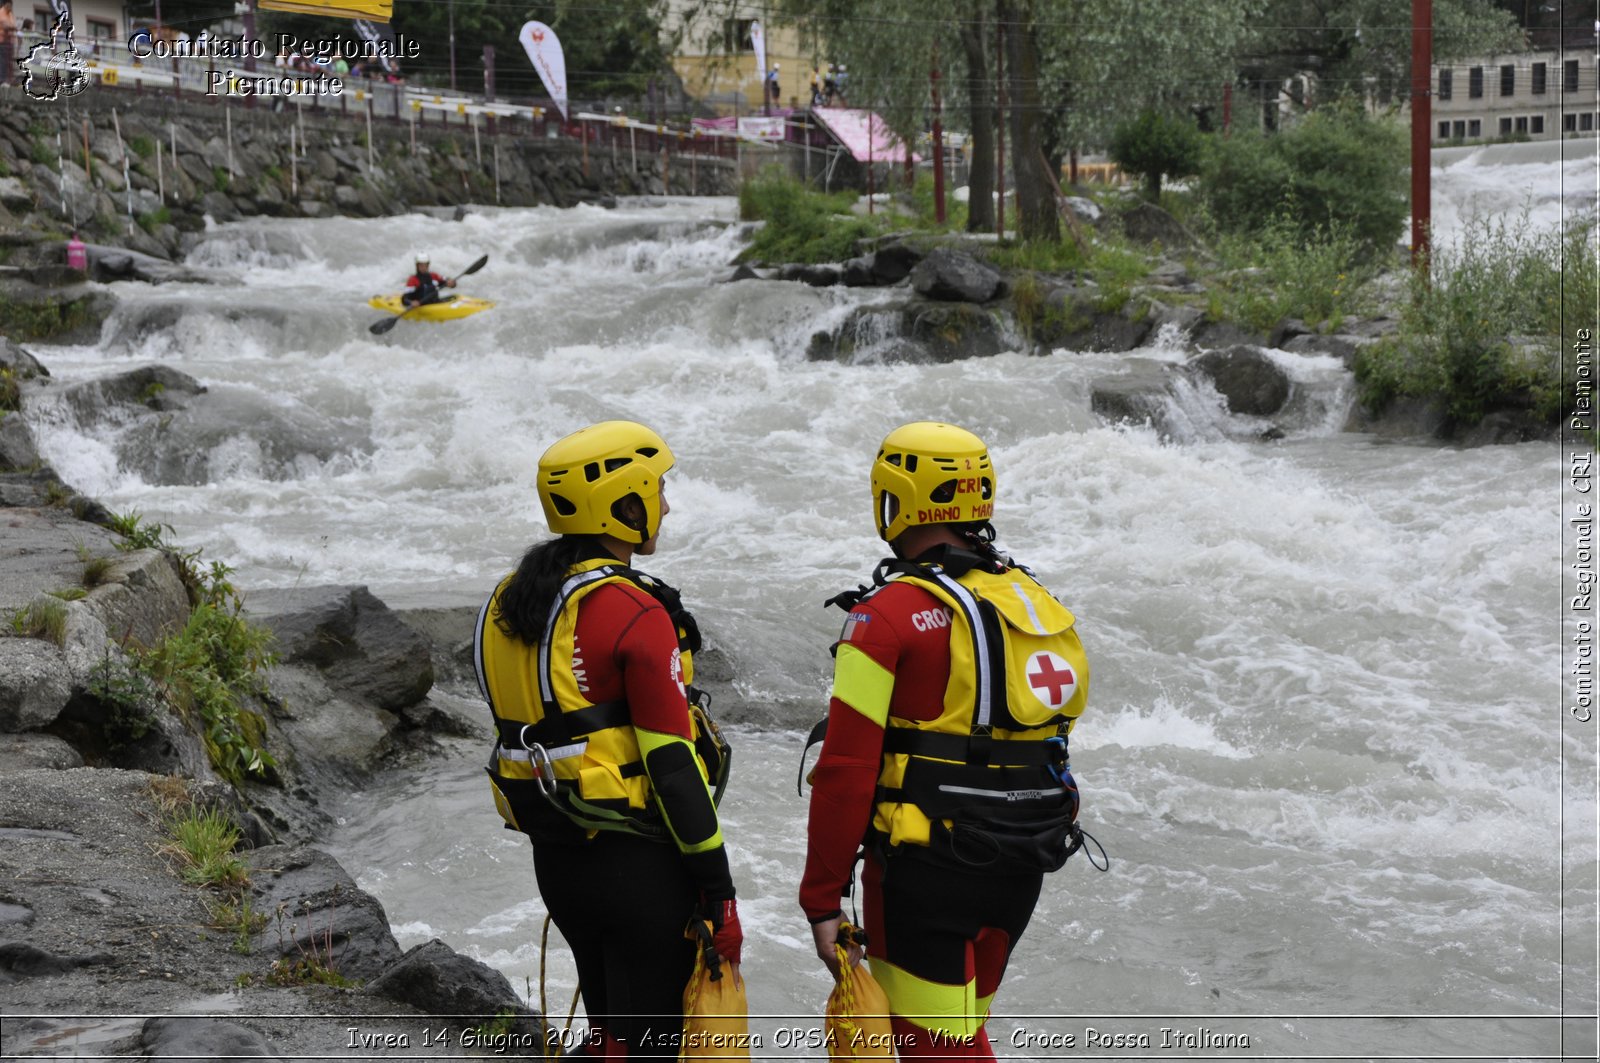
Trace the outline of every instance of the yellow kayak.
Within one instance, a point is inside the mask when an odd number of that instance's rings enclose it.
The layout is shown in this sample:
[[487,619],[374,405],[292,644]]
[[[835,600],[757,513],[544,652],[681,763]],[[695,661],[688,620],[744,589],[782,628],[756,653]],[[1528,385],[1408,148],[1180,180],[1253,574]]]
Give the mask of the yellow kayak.
[[408,313],[399,294],[372,297],[368,303],[370,307],[397,315],[406,314],[406,320],[442,321],[463,318],[493,307],[495,302],[468,296],[453,296],[441,301],[416,308]]

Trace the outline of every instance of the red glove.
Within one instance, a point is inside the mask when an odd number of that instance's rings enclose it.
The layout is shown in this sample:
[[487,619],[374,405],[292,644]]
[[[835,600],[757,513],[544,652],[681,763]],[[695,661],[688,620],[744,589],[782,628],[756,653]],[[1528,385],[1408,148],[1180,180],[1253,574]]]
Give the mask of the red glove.
[[735,900],[731,898],[726,900],[706,902],[703,908],[704,916],[710,920],[713,929],[712,942],[714,949],[726,963],[740,964],[743,937]]

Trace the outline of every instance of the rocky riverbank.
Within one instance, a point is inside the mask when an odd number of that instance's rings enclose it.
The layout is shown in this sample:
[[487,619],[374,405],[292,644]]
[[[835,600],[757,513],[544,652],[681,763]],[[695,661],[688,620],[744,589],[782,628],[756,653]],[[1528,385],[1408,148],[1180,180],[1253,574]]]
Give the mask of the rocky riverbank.
[[[415,627],[361,587],[317,587],[245,595],[244,620],[271,632],[277,659],[245,684],[235,722],[270,759],[258,770],[240,769],[218,754],[241,740],[173,694],[180,681],[152,682],[148,655],[192,630],[208,592],[215,602],[219,573],[159,541],[158,531],[119,519],[75,492],[40,462],[21,416],[0,415],[0,648],[0,1022],[0,1055],[84,1054],[289,1059],[371,1054],[378,1047],[446,1056],[470,1051],[474,1036],[534,1037],[538,1022],[501,974],[434,941],[402,953],[383,910],[317,842],[329,824],[328,804],[381,770],[434,750],[438,736],[488,733],[472,703],[434,685],[439,673],[462,677],[455,651],[466,622],[460,616],[423,614]],[[239,834],[238,868],[226,887],[188,883],[174,825],[218,816]],[[49,383],[47,368],[15,345],[0,342],[0,369],[15,386],[12,409]],[[125,390],[108,384],[88,403],[129,401]],[[422,631],[440,632],[438,648]]]
[[[1180,434],[1171,419],[1180,390],[1209,387],[1243,429],[1268,442],[1288,434],[1284,424],[1306,414],[1302,395],[1289,368],[1297,358],[1332,358],[1352,372],[1363,348],[1395,337],[1408,280],[1397,272],[1374,280],[1366,312],[1341,318],[1335,327],[1282,317],[1267,328],[1255,328],[1219,314],[1211,294],[1218,276],[1194,272],[1184,261],[1206,260],[1196,238],[1162,209],[1141,201],[1116,214],[1085,199],[1070,200],[1095,232],[1145,252],[1143,278],[1107,288],[1083,271],[1001,270],[986,260],[996,241],[991,235],[902,233],[864,240],[856,256],[841,263],[740,263],[727,281],[782,280],[822,287],[840,286],[894,289],[897,298],[858,307],[842,324],[811,337],[807,358],[844,362],[943,363],[1019,350],[1041,355],[1062,351],[1130,354],[1091,385],[1091,409],[1105,421],[1151,424],[1165,436]],[[1342,421],[1342,430],[1395,439],[1431,439],[1464,447],[1557,438],[1558,427],[1535,416],[1529,395],[1507,393],[1480,419],[1461,424],[1451,418],[1443,400],[1391,400],[1380,410],[1355,401]],[[1135,349],[1155,344],[1188,352],[1182,363],[1130,355]],[[1546,354],[1539,342],[1524,338],[1527,358]]]

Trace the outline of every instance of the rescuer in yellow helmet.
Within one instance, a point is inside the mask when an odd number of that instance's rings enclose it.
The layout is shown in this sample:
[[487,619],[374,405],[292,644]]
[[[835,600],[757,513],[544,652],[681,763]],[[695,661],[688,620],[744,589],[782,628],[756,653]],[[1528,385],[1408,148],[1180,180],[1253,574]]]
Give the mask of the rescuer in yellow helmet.
[[863,905],[871,972],[887,993],[899,1057],[994,1058],[983,1026],[1008,958],[1030,919],[1046,872],[1058,869],[1080,845],[1077,789],[1069,768],[1067,736],[1087,697],[1088,668],[1071,613],[1026,570],[992,546],[997,476],[984,442],[962,427],[936,422],[913,422],[886,436],[870,471],[876,529],[895,555],[879,564],[872,587],[834,598],[849,613],[835,648],[834,680],[823,748],[813,772],[807,859],[799,895],[821,959],[838,976],[835,942],[859,847],[864,847]]
[[474,650],[480,690],[493,712],[497,733],[488,768],[495,802],[508,827],[531,835],[538,891],[575,955],[591,1036],[588,1053],[613,1058],[676,1054],[684,988],[693,967],[695,945],[683,933],[697,915],[713,922],[715,950],[729,963],[739,963],[742,935],[716,805],[726,781],[728,749],[705,711],[708,699],[691,685],[699,631],[675,589],[629,567],[634,557],[653,555],[668,507],[662,483],[675,458],[659,434],[633,421],[606,421],[555,442],[539,460],[536,491],[554,538],[535,544],[492,592],[478,616]]

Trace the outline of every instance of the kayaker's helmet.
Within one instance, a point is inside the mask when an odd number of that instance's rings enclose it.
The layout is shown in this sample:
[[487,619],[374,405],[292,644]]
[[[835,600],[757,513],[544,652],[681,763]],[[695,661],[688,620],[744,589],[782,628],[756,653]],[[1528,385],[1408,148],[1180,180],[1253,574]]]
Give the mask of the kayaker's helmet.
[[[556,534],[606,534],[628,543],[641,544],[659,532],[661,515],[661,480],[676,460],[662,438],[647,426],[631,421],[616,420],[597,423],[558,440],[540,457],[537,476],[537,490],[547,523]],[[641,527],[631,524],[621,516],[621,504],[629,497],[638,497],[646,513]]]
[[430,258],[428,253],[419,249],[413,254],[414,263],[418,266],[425,267],[430,264]]
[[971,432],[947,423],[921,421],[900,426],[884,439],[872,468],[871,481],[875,520],[880,537],[891,543],[908,527],[945,523],[958,524],[985,522],[992,518],[996,489],[995,475],[985,444]]

